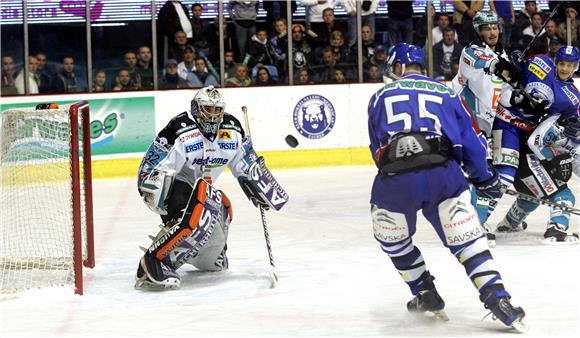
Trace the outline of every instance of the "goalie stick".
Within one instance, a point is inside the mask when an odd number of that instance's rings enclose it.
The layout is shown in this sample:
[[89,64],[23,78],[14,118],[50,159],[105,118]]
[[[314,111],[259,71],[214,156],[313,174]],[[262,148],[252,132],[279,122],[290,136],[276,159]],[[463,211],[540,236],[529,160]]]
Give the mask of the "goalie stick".
[[512,189],[510,189],[504,185],[502,187],[502,191],[506,194],[528,201],[540,204],[545,205],[565,211],[576,215],[580,215],[580,209],[578,209],[571,207],[545,199],[538,198],[525,194],[524,194]]
[[[267,249],[269,258],[269,265],[270,263],[269,273],[271,284],[271,288],[275,287],[279,280],[277,271],[274,262],[273,254],[268,231],[265,211],[262,205],[259,205],[260,212],[262,225]],[[244,115],[245,126],[248,139],[251,139],[251,135],[248,117],[247,108],[246,106],[242,106],[242,111]]]

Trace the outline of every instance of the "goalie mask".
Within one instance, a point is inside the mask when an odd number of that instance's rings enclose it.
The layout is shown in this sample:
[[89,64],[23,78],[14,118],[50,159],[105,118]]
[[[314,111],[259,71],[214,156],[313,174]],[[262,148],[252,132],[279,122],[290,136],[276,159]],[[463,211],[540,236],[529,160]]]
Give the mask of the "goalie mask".
[[225,108],[225,101],[222,95],[212,86],[207,86],[209,87],[202,88],[198,91],[191,102],[191,113],[203,134],[207,139],[213,142],[216,138],[220,123],[222,122]]

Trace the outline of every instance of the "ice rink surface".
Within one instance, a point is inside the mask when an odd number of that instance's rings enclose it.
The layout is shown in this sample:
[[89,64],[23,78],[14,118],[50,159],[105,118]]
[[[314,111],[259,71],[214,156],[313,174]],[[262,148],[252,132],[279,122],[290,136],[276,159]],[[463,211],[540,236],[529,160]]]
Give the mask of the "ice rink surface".
[[[404,305],[411,297],[409,290],[373,237],[368,201],[375,168],[368,166],[273,171],[275,176],[292,197],[286,208],[280,213],[269,212],[267,216],[274,256],[281,283],[274,289],[269,288],[268,261],[259,213],[246,199],[237,183],[228,172],[215,184],[229,195],[234,208],[234,217],[228,240],[230,267],[228,272],[198,273],[190,266],[181,267],[182,282],[179,290],[163,292],[143,292],[134,289],[134,277],[141,252],[139,246],[149,246],[147,235],[157,233],[159,220],[139,199],[135,179],[95,180],[96,269],[85,271],[85,296],[75,296],[69,288],[53,288],[28,291],[16,298],[0,301],[0,336],[134,336],[157,337],[214,337],[235,336],[266,337],[425,336],[429,337],[508,336],[512,333],[500,323],[483,317],[487,314],[463,268],[439,241],[433,229],[421,216],[414,242],[422,251],[440,293],[445,300],[450,322],[436,322],[408,314]],[[549,213],[547,207],[541,206],[528,220],[530,227],[526,233],[498,239],[498,245],[492,252],[514,303],[525,309],[530,330],[526,336],[578,336],[580,324],[579,297],[579,245],[546,246],[540,242]],[[506,196],[491,220],[496,221],[505,214],[514,198]],[[576,195],[580,195],[579,180],[570,183]],[[572,216],[572,224],[578,232],[580,217]]]

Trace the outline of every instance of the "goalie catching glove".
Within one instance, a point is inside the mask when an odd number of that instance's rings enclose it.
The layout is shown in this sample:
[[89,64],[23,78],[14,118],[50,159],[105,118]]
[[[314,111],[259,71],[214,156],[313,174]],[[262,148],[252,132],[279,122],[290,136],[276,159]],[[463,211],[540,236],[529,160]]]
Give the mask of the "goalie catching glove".
[[238,181],[243,191],[251,202],[257,207],[262,207],[267,210],[272,209],[279,210],[288,202],[289,196],[276,180],[265,164],[263,156],[258,157],[253,147],[250,139],[246,138],[242,144],[245,154],[241,162],[243,166],[243,174],[238,177]]

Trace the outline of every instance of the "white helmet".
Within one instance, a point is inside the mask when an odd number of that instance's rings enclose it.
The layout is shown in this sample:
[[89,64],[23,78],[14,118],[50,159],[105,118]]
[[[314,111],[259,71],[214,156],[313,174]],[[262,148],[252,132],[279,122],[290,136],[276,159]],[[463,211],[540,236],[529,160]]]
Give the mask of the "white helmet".
[[191,113],[205,137],[212,141],[215,139],[218,131],[219,125],[222,121],[225,108],[225,101],[222,95],[213,86],[209,86],[200,89],[195,95],[191,102]]

